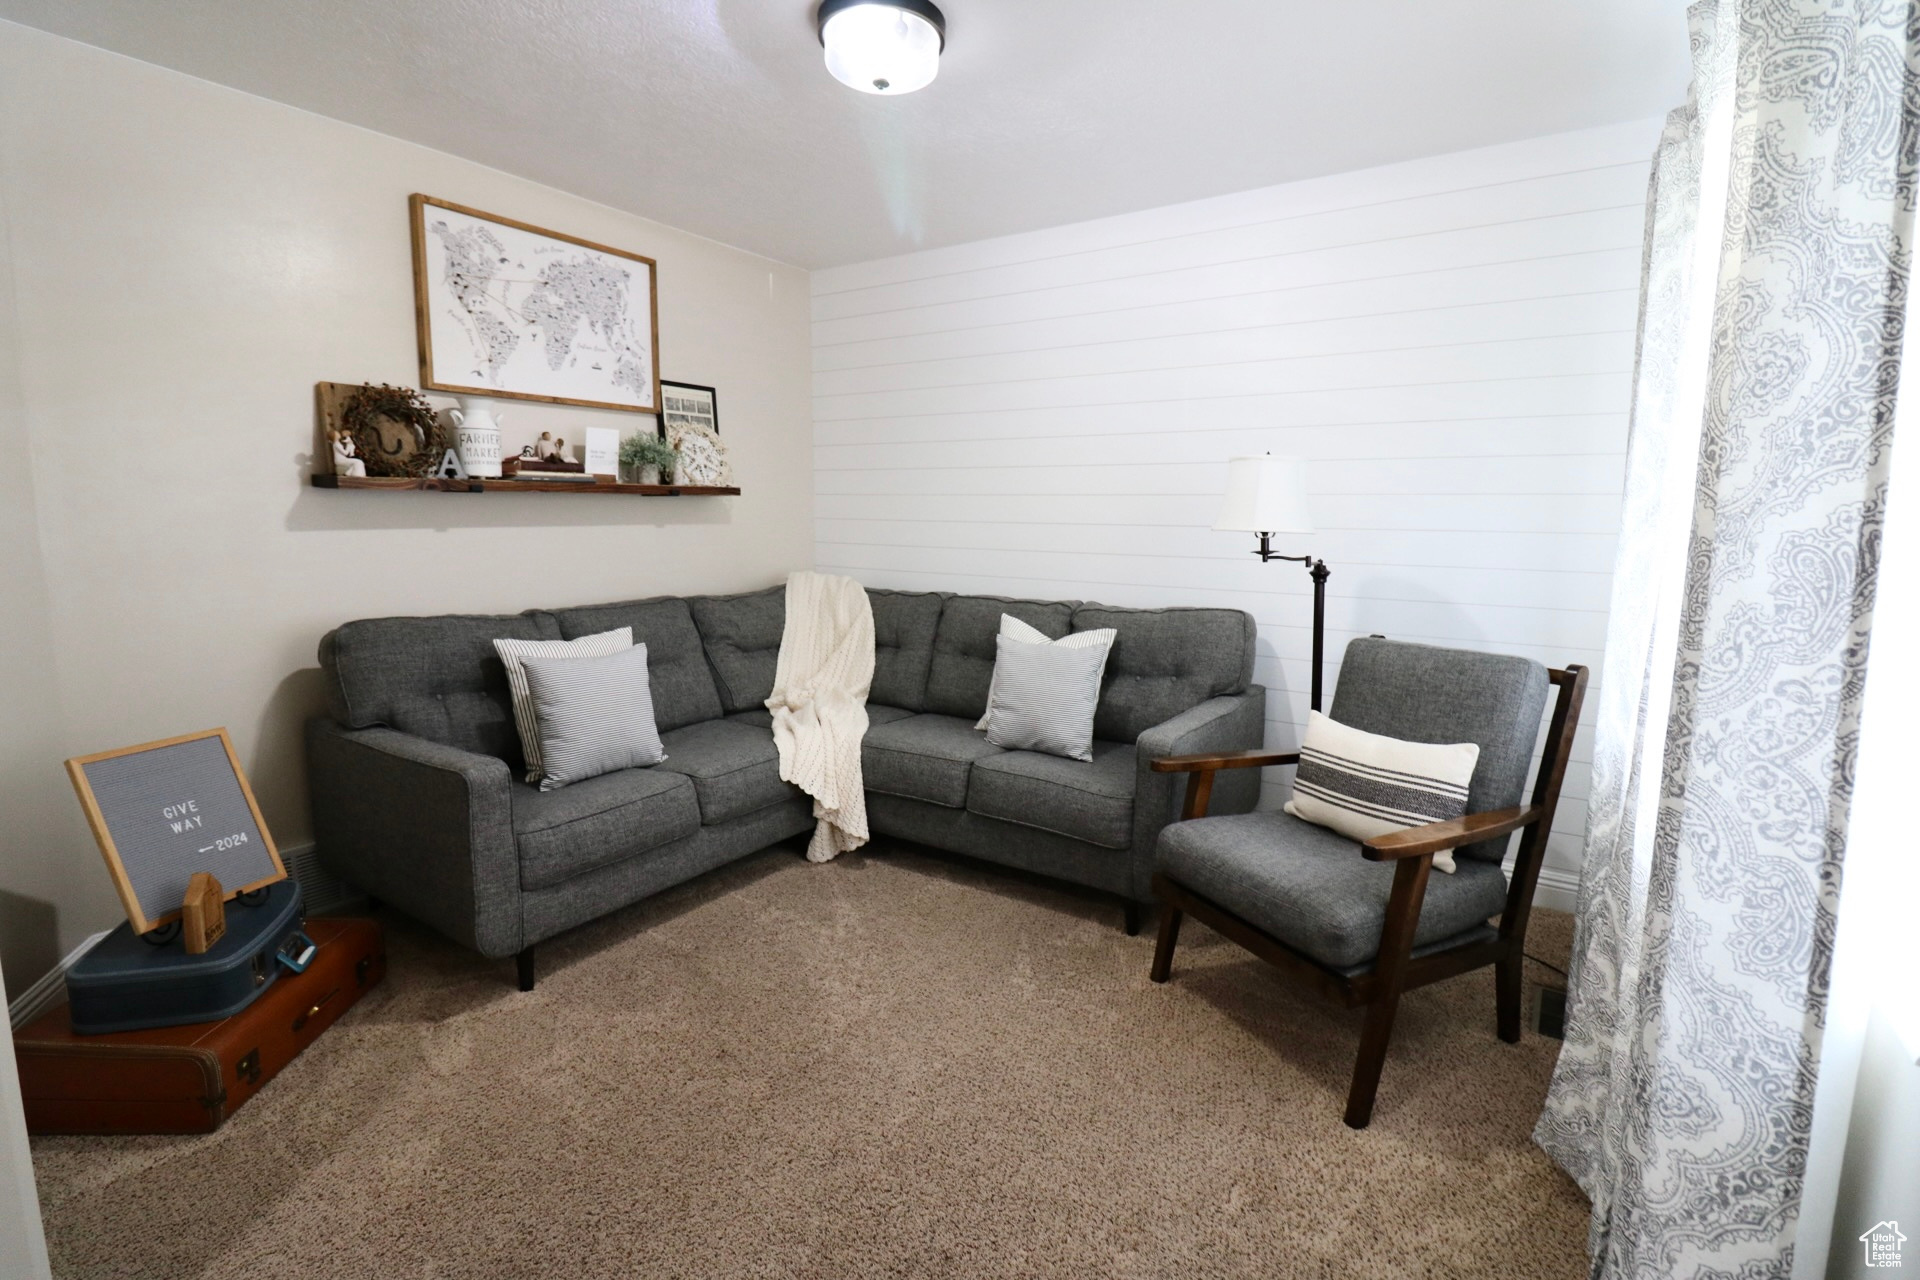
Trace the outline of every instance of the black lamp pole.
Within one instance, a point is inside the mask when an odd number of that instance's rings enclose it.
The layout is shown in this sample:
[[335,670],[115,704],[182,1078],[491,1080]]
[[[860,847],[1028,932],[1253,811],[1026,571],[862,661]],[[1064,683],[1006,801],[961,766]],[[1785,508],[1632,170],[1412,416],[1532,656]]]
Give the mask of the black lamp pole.
[[1278,554],[1270,548],[1270,533],[1259,533],[1259,547],[1255,552],[1264,562],[1274,560],[1298,562],[1307,566],[1314,585],[1314,598],[1310,708],[1315,711],[1322,711],[1322,674],[1324,639],[1325,590],[1330,571],[1325,563],[1310,556],[1287,556]]

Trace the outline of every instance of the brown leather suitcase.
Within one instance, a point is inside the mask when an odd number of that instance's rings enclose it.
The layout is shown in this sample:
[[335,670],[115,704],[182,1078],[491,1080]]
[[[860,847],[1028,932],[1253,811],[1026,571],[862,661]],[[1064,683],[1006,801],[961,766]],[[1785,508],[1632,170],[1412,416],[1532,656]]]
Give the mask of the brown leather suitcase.
[[99,1035],[73,1033],[64,1003],[15,1033],[15,1048],[29,1132],[111,1134],[212,1132],[384,976],[385,958],[381,927],[369,918],[310,918],[306,932],[318,948],[306,972],[285,975],[246,1009],[222,1021]]

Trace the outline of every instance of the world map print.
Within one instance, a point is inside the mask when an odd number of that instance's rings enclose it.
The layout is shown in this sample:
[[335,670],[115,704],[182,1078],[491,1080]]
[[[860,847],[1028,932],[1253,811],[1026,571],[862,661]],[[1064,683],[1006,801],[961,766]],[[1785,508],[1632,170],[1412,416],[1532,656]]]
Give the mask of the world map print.
[[655,409],[655,349],[652,263],[442,206],[421,198],[416,200],[416,267],[424,281],[427,385],[437,389],[487,392],[648,410]]

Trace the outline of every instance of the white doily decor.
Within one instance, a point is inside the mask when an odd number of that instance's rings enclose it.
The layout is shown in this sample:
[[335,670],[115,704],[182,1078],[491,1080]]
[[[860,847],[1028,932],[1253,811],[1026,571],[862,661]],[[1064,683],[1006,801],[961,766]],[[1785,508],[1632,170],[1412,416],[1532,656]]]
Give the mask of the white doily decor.
[[734,483],[731,466],[726,447],[716,432],[696,424],[683,424],[669,428],[669,442],[680,454],[676,477],[677,484],[692,486],[731,487]]

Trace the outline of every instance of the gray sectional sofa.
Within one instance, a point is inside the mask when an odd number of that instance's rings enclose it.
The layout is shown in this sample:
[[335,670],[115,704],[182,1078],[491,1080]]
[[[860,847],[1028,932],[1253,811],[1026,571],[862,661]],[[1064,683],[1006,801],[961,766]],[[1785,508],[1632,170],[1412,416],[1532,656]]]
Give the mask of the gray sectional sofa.
[[[338,875],[488,957],[518,956],[522,988],[532,987],[535,943],[812,828],[810,799],[779,778],[768,699],[784,624],[784,586],[741,595],[655,599],[504,615],[372,619],[346,623],[319,645],[331,714],[309,724],[308,757],[315,834],[323,862]],[[1264,689],[1252,683],[1254,621],[1236,609],[1119,609],[1098,604],[870,590],[877,645],[863,766],[871,830],[1100,890],[1121,899],[1130,932],[1149,894],[1156,835],[1178,813],[1180,776],[1149,771],[1154,756],[1252,748],[1263,744]],[[668,760],[543,792],[526,782],[504,671],[491,646],[494,638],[569,639],[624,626],[648,646],[654,705]],[[1110,625],[1117,633],[1098,706],[1092,762],[993,747],[972,726],[985,709],[1001,613],[1011,613],[1052,637]],[[1255,770],[1220,777],[1212,812],[1247,812],[1258,798]]]

